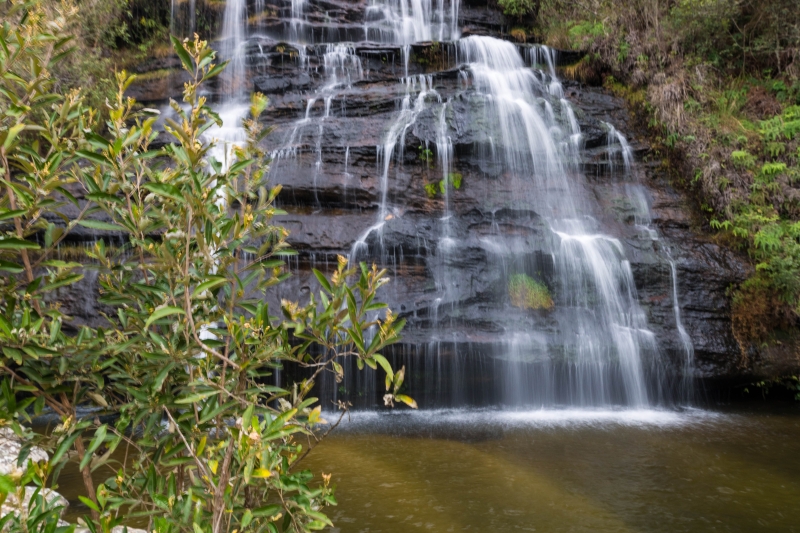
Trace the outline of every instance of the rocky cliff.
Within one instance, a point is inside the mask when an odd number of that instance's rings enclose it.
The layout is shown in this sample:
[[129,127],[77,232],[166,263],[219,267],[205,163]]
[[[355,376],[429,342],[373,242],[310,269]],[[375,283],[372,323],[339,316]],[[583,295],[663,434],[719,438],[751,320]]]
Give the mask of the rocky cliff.
[[[491,152],[492,132],[472,91],[467,71],[453,43],[424,42],[406,46],[365,40],[365,2],[316,0],[303,5],[303,19],[298,22],[287,2],[264,10],[260,17],[251,17],[246,54],[248,87],[269,95],[271,103],[264,122],[275,129],[264,143],[273,156],[270,181],[284,185],[278,204],[289,213],[278,220],[289,229],[299,258],[290,265],[295,274],[273,297],[299,299],[315,288],[311,268],[327,269],[341,255],[389,267],[393,280],[382,295],[393,310],[408,320],[402,344],[395,349],[395,362],[408,364],[411,389],[446,391],[451,400],[481,401],[502,396],[502,390],[481,391],[480,384],[499,372],[518,372],[502,365],[519,347],[519,332],[529,332],[522,341],[525,348],[556,345],[565,319],[557,306],[551,311],[527,311],[512,307],[507,296],[509,275],[525,270],[543,281],[558,300],[551,231],[533,203],[520,200],[528,184],[496,164]],[[619,241],[632,269],[639,302],[664,362],[663,368],[679,381],[687,351],[675,314],[675,289],[681,318],[694,350],[694,378],[737,378],[748,372],[738,367],[739,349],[731,333],[728,288],[747,278],[749,266],[741,257],[713,243],[695,228],[688,202],[660,173],[645,139],[638,136],[625,102],[601,89],[564,81],[563,96],[571,104],[581,135],[575,168],[583,175],[576,190],[605,234]],[[129,93],[148,107],[160,107],[179,95],[183,79],[175,57],[143,62],[140,80]],[[498,11],[462,3],[457,21],[462,34],[485,34],[504,38],[505,19]],[[390,147],[387,133],[423,89],[442,106],[422,106]],[[84,293],[66,295],[70,312],[91,322],[98,317],[89,275]],[[620,171],[626,157],[614,129],[626,137],[635,160],[627,172]],[[576,60],[573,53],[551,53],[556,65]],[[517,44],[526,58],[543,52],[533,45]],[[335,385],[340,391],[365,385],[355,382]],[[208,95],[218,99],[220,90],[211,85]],[[646,203],[648,215],[643,217],[639,199]],[[438,184],[450,176],[450,186]]]

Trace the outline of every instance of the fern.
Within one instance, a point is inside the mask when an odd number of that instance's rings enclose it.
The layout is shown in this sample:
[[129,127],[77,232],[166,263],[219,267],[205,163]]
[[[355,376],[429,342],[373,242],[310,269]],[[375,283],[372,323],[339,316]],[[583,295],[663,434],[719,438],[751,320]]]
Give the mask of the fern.
[[784,235],[782,227],[777,224],[773,224],[764,227],[755,234],[754,241],[756,248],[766,251],[774,251],[779,250],[782,246],[782,240]]
[[733,163],[735,167],[740,168],[752,168],[755,164],[755,158],[751,154],[746,151],[740,150],[736,150],[731,153],[731,158]]
[[730,221],[726,220],[721,222],[716,219],[711,219],[710,226],[714,229],[718,230],[727,231],[731,229],[732,225]]
[[787,168],[787,164],[780,162],[774,162],[772,163],[767,163],[762,166],[761,173],[766,176],[774,176],[780,173],[785,171]]
[[789,140],[793,140],[800,132],[800,119],[784,123],[784,128],[783,132],[785,137]]
[[779,142],[770,142],[765,145],[765,150],[770,156],[774,158],[780,156],[786,152],[786,147],[785,143]]

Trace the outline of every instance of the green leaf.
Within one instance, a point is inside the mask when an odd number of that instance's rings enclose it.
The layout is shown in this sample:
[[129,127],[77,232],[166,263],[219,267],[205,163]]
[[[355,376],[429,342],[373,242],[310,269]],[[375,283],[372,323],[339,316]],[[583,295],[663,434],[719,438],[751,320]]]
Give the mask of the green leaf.
[[179,399],[174,402],[177,404],[188,404],[195,403],[215,395],[219,394],[219,391],[212,391],[214,390],[198,393]]
[[279,513],[282,509],[281,505],[273,504],[274,505],[269,505],[255,509],[252,513],[254,517],[272,517]]
[[418,408],[418,406],[415,400],[414,400],[408,396],[400,394],[396,394],[398,395],[395,395],[395,399],[404,403],[410,407],[416,409]]
[[93,510],[97,512],[101,512],[98,506],[90,499],[81,495],[77,496],[81,502],[88,507]]
[[330,284],[326,277],[320,271],[316,269],[312,269],[315,276],[323,288],[330,293],[333,292]]
[[11,477],[6,475],[0,475],[0,494],[5,495],[15,492],[16,489],[15,484]]
[[255,159],[247,159],[249,160],[239,161],[235,163],[229,168],[228,172],[231,176],[240,172],[240,171],[254,163]]
[[25,125],[20,123],[13,126],[9,128],[7,136],[3,145],[4,150],[8,150],[18,135],[25,127]]
[[184,69],[191,73],[194,71],[194,63],[190,55],[183,45],[181,41],[175,36],[171,35],[170,38],[174,49],[176,53],[179,57],[183,65]]
[[205,291],[217,286],[227,281],[227,278],[220,276],[208,280],[198,285],[193,292],[192,295],[193,298],[201,294]]
[[100,202],[102,201],[114,203],[123,203],[123,199],[114,195],[102,192],[94,192],[96,193],[87,194],[86,198],[95,202]]
[[0,249],[38,249],[41,247],[37,244],[23,239],[13,238],[5,238],[0,240]]
[[186,201],[177,187],[168,184],[151,182],[143,185],[144,188],[160,196],[168,197],[180,203],[184,203]]
[[80,431],[75,431],[74,433],[68,436],[65,440],[61,442],[56,451],[53,455],[50,461],[51,464],[57,464],[61,458],[71,447],[74,442],[80,435]]
[[23,209],[11,210],[4,209],[0,211],[0,221],[18,217],[23,216],[27,211]]
[[94,437],[86,451],[86,452],[80,463],[79,470],[86,468],[91,460],[94,453],[105,440],[107,433],[107,426],[104,424],[97,429]]
[[251,510],[247,509],[243,515],[242,519],[241,520],[241,526],[243,529],[245,528],[250,524],[253,519],[253,514]]
[[5,271],[13,273],[20,273],[24,271],[24,267],[15,263],[10,262],[2,260],[0,260],[0,271]]
[[242,430],[246,432],[249,431],[252,419],[254,409],[254,405],[250,404],[247,408],[242,416]]
[[155,321],[170,315],[177,314],[185,315],[186,314],[184,310],[180,308],[171,306],[167,306],[156,310],[152,313],[148,319],[145,324],[144,329],[146,329]]
[[89,160],[97,164],[106,165],[111,162],[104,156],[100,154],[93,152],[85,150],[77,150],[76,154]]
[[125,232],[124,228],[118,225],[100,221],[96,220],[81,220],[77,222],[80,225],[92,229],[106,231]]
[[386,358],[379,354],[374,354],[372,357],[383,368],[390,380],[393,380],[394,373],[390,364]]

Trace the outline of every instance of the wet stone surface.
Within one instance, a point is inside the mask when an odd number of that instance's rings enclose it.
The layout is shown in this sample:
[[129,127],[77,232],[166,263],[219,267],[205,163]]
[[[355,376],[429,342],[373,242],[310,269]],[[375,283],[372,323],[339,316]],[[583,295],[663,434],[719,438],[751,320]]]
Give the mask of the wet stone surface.
[[[291,41],[292,29],[283,10],[264,18],[247,44],[248,85],[271,98],[264,124],[275,128],[263,145],[273,156],[269,180],[284,186],[277,203],[289,213],[278,220],[291,230],[291,242],[301,254],[291,266],[296,274],[269,298],[276,306],[281,298],[299,299],[315,288],[310,268],[332,269],[338,254],[387,266],[393,279],[382,298],[409,322],[397,354],[426,351],[431,343],[448,344],[441,354],[471,353],[506,358],[512,332],[527,332],[539,339],[528,346],[533,354],[543,342],[554,354],[565,327],[559,301],[560,288],[554,259],[558,244],[544,212],[558,212],[558,205],[542,205],[543,197],[558,197],[531,188],[531,176],[515,174],[499,163],[496,123],[455,43],[419,43],[407,49],[400,45],[364,41],[362,3],[312,2],[307,5],[304,45]],[[731,335],[727,289],[749,275],[744,260],[714,244],[694,228],[687,202],[649,163],[650,147],[635,136],[625,103],[598,88],[563,82],[563,92],[582,134],[572,163],[570,196],[601,233],[620,242],[634,278],[638,301],[666,365],[679,370],[686,353],[675,320],[671,260],[677,272],[677,294],[684,323],[695,350],[696,377],[736,376],[738,349]],[[522,311],[511,306],[506,293],[510,274],[522,271],[543,281],[554,295],[554,311]],[[463,33],[498,35],[505,23],[497,12],[466,3],[461,6],[460,23]],[[151,108],[178,96],[182,80],[178,74],[134,85],[130,93]],[[554,113],[562,125],[552,134],[557,143],[569,143],[566,104],[544,94],[537,102],[541,114]],[[608,123],[626,136],[636,162],[626,175],[620,150]],[[97,320],[96,305],[75,297],[73,314],[87,321]],[[631,200],[631,189],[648,204],[650,212],[646,231]],[[402,113],[416,113],[390,147],[386,141]],[[461,185],[442,194],[439,181],[457,175]],[[169,58],[142,66],[142,70],[172,68]],[[423,90],[428,95],[416,110],[416,99]],[[518,45],[521,55],[533,54],[527,45]],[[209,95],[216,99],[218,87],[208,87]],[[347,38],[356,44],[334,46]],[[562,62],[576,59],[562,53]]]

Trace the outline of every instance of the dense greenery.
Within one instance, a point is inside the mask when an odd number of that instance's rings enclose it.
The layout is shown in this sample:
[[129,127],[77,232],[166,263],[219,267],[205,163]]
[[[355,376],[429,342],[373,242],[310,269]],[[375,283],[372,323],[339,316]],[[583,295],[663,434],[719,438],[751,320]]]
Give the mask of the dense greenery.
[[551,309],[554,304],[547,286],[525,274],[515,274],[510,277],[508,284],[508,291],[510,300],[513,306],[523,309]]
[[[3,188],[0,199],[0,427],[9,428],[26,442],[16,473],[0,477],[0,501],[13,491],[22,503],[26,485],[38,487],[31,513],[24,507],[0,520],[0,530],[68,532],[73,526],[57,526],[58,505],[42,497],[44,487],[58,488],[59,472],[72,457],[78,462],[85,488],[86,522],[90,530],[107,532],[127,518],[145,517],[150,531],[313,531],[331,525],[323,509],[335,503],[329,475],[317,480],[300,462],[320,438],[321,408],[310,394],[320,373],[343,374],[342,357],[355,357],[359,366],[382,367],[386,374],[386,404],[415,402],[400,393],[404,370],[394,372],[379,350],[397,340],[402,323],[374,297],[386,280],[385,272],[362,265],[352,269],[342,257],[330,278],[315,270],[322,289],[306,303],[283,301],[277,318],[266,305],[266,293],[288,276],[282,258],[290,253],[286,230],[272,221],[278,187],[267,186],[267,163],[257,143],[268,133],[257,120],[268,104],[264,96],[254,94],[249,116],[242,124],[248,139],[242,146],[215,146],[206,139],[221,120],[199,95],[200,85],[223,71],[204,41],[172,41],[180,61],[190,74],[182,105],[172,102],[177,119],[165,121],[173,142],[162,149],[152,149],[156,111],[137,108],[123,93],[135,78],[123,72],[116,76],[116,96],[107,106],[108,120],[101,123],[78,88],[59,95],[51,72],[68,59],[73,8],[56,9],[35,0],[0,3],[0,172]],[[98,275],[106,327],[94,328],[76,323],[60,308],[60,290],[82,290],[87,261]],[[55,248],[82,227],[110,236],[124,236],[124,246],[113,248],[101,237],[80,263],[58,260]],[[272,372],[285,364],[304,369],[307,377],[283,389],[273,384]],[[31,418],[49,409],[61,422],[48,436],[31,432]],[[50,460],[26,465],[33,443],[51,452]],[[92,472],[108,473],[108,478],[96,487]]]
[[722,244],[739,248],[751,257],[755,274],[745,283],[732,291],[734,333],[741,344],[744,364],[752,345],[774,340],[800,324],[800,81],[800,11],[791,0],[681,0],[677,1],[639,0],[630,3],[617,0],[544,0],[539,10],[528,17],[531,32],[552,46],[587,51],[585,58],[564,70],[566,75],[588,82],[602,83],[637,107],[646,121],[664,170],[674,174],[676,182],[691,192],[707,230],[714,232]]

